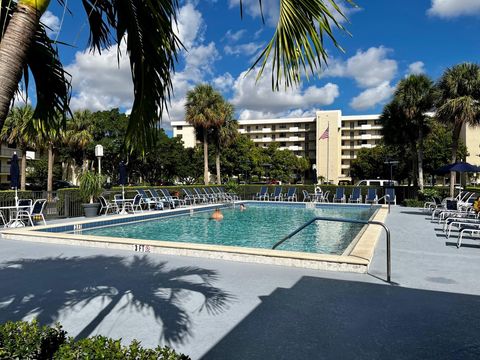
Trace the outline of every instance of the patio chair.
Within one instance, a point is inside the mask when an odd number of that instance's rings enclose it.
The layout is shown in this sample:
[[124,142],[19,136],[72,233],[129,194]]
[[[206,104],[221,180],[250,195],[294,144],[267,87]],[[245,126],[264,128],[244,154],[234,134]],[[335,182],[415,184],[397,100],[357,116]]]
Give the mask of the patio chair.
[[159,199],[155,198],[151,193],[149,197],[147,194],[145,189],[140,189],[136,191],[138,192],[138,193],[141,197],[141,204],[145,204],[150,211],[153,207],[153,209],[158,210],[163,210],[164,208],[163,202]]
[[[177,197],[171,195],[167,189],[159,189],[159,190],[163,196],[163,200],[168,204],[170,208],[174,208],[178,206],[185,206],[186,204],[185,200],[183,200]],[[161,198],[156,189],[151,189],[152,195],[157,196]]]
[[329,198],[330,196],[330,191],[326,191],[323,195],[321,199],[322,203],[323,202],[329,203],[330,202]]
[[209,200],[205,194],[197,188],[193,188],[194,195],[196,196],[196,199],[198,202],[207,203],[209,202]]
[[271,199],[274,201],[281,201],[283,197],[282,191],[282,187],[275,187],[274,191],[271,195]]
[[251,198],[254,200],[265,200],[265,201],[269,200],[268,187],[266,186],[262,186],[260,190],[261,191],[257,193]]
[[365,198],[365,203],[378,204],[377,188],[368,188],[366,197]]
[[457,242],[457,248],[460,248],[462,243],[462,241],[464,234],[469,233],[472,237],[475,235],[480,235],[480,227],[465,226],[460,230]]
[[342,187],[338,187],[337,189],[336,187],[336,192],[334,197],[333,200],[334,204],[336,202],[346,203],[345,188]]
[[384,204],[391,204],[396,205],[396,198],[395,189],[393,188],[387,188],[385,189]]
[[232,201],[235,200],[240,200],[240,196],[234,192],[230,191],[226,192],[224,187],[217,187],[217,188],[221,193],[225,194],[227,198]]
[[190,204],[191,205],[195,205],[196,201],[197,200],[195,196],[190,190],[191,189],[182,188],[182,192],[184,193],[184,200],[185,202]]
[[140,194],[136,194],[132,201],[125,201],[124,206],[124,208],[126,211],[131,210],[134,214],[137,211],[143,212],[142,203],[142,197]]
[[205,195],[209,201],[210,202],[215,203],[219,201],[221,201],[220,200],[219,196],[215,193],[209,188],[203,188],[203,191]]
[[349,202],[352,203],[361,203],[362,201],[361,188],[357,187],[355,187],[352,192],[352,193],[349,198]]
[[99,196],[99,200],[101,205],[101,207],[99,211],[99,215],[101,215],[103,211],[105,216],[107,215],[109,210],[111,210],[113,214],[114,213],[118,213],[119,211],[119,209],[117,203],[114,201],[109,201],[103,196]]
[[287,193],[285,197],[286,201],[297,201],[297,197],[296,192],[297,189],[294,187],[292,188],[288,188]]
[[308,192],[309,191],[303,190],[302,189],[303,198],[303,202],[307,202],[310,201],[310,202],[314,201],[314,197],[311,196]]
[[26,209],[22,209],[18,211],[17,216],[17,220],[24,221],[28,221],[32,227],[35,226],[35,221],[42,220],[44,225],[46,225],[45,218],[43,212],[46,205],[47,201],[46,199],[37,199],[30,208]]

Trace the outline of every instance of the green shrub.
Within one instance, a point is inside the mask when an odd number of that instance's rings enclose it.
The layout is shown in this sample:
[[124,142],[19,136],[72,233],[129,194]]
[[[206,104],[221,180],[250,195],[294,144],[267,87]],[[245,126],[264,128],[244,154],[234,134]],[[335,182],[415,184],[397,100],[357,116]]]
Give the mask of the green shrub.
[[66,333],[58,323],[53,327],[49,327],[45,326],[39,327],[35,320],[30,323],[21,321],[17,322],[10,322],[0,325],[0,359],[51,359],[53,355],[66,340]]
[[404,199],[403,203],[402,204],[407,207],[423,207],[424,203],[425,202],[415,199]]
[[433,188],[424,188],[423,191],[419,191],[418,194],[419,200],[428,200],[434,197],[438,197],[439,196],[439,192],[437,189]]
[[134,340],[127,346],[123,346],[120,340],[115,340],[102,336],[97,336],[76,341],[71,337],[67,338],[66,333],[58,323],[53,327],[44,326],[40,327],[35,320],[30,323],[21,321],[17,322],[8,322],[0,326],[0,359],[45,360],[49,359],[68,360],[108,359],[143,360],[189,360],[188,356],[178,353],[167,347],[158,347],[154,349],[146,349],[140,346],[140,342]]

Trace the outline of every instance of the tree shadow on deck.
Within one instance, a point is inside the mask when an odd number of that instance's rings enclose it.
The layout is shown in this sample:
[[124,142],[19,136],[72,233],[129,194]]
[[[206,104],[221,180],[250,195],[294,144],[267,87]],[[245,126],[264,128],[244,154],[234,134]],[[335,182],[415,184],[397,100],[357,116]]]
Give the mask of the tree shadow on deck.
[[232,298],[228,293],[212,285],[218,278],[216,271],[194,267],[184,267],[167,269],[165,262],[156,262],[145,256],[136,256],[128,260],[121,257],[103,256],[93,257],[62,257],[38,259],[24,259],[4,263],[0,269],[0,322],[20,320],[33,314],[43,324],[51,324],[57,321],[61,312],[77,306],[84,308],[95,300],[102,300],[106,305],[83,329],[76,338],[88,337],[116,306],[127,299],[127,304],[115,310],[122,312],[129,310],[151,309],[157,321],[162,327],[162,335],[160,340],[168,343],[183,343],[191,334],[191,321],[187,311],[184,307],[189,295],[196,293],[202,295],[203,303],[199,311],[205,310],[214,315],[224,310]]
[[203,360],[218,359],[413,359],[477,358],[480,351],[480,340],[478,333],[480,318],[480,297],[468,295],[429,291],[375,284],[308,277],[302,277],[291,289],[277,288],[271,295],[261,297],[262,303],[256,308],[229,333],[204,355]]

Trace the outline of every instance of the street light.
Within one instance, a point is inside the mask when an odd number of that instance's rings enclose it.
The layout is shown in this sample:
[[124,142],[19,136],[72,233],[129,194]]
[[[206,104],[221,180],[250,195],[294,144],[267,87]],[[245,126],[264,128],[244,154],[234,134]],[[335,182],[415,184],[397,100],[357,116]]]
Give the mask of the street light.
[[101,156],[102,158],[104,154],[103,151],[103,146],[99,144],[95,146],[95,155],[98,159],[98,172],[100,176],[101,174]]
[[313,163],[312,166],[313,173],[313,177],[312,182],[316,185],[318,182],[317,172],[317,168],[315,163]]
[[394,185],[393,184],[393,166],[398,164],[400,162],[398,161],[392,160],[388,158],[387,159],[384,163],[390,165],[390,186]]

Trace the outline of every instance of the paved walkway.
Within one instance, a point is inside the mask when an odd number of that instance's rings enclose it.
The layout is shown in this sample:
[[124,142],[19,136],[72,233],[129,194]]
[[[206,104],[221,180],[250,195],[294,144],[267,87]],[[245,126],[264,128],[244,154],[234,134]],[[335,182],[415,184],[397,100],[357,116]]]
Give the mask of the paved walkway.
[[384,282],[386,265],[384,240],[380,239],[369,274],[330,272],[154,254],[140,255],[125,251],[0,240],[0,321],[37,318],[43,323],[61,322],[70,335],[80,337],[101,334],[130,341],[136,337],[148,348],[164,343],[197,359],[441,359],[478,358],[480,353],[480,243],[458,249],[446,242],[426,216],[417,210],[395,207],[386,222],[392,231],[392,280],[397,284],[389,285]]

